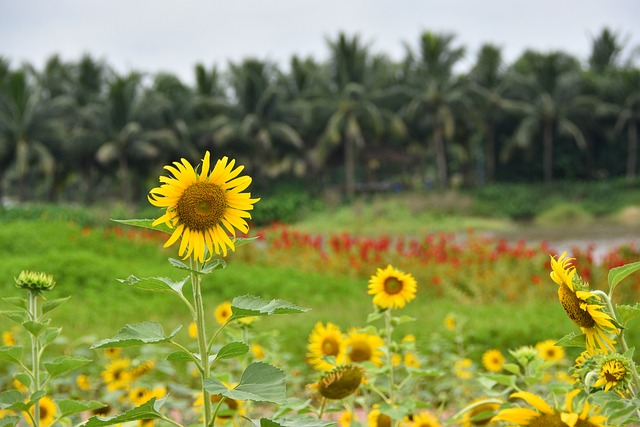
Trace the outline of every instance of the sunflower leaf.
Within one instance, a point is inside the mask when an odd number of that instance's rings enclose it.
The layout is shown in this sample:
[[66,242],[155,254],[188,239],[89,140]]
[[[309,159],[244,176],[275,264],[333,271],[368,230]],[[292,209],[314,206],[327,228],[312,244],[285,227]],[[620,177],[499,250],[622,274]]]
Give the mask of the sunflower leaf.
[[242,342],[232,342],[222,346],[215,356],[214,361],[222,359],[228,359],[241,356],[249,352],[249,346]]
[[13,363],[19,364],[21,363],[21,359],[23,348],[18,346],[9,346],[7,347],[0,347],[0,360]]
[[67,297],[66,297],[55,299],[45,301],[42,305],[42,314],[44,314],[54,309],[67,301],[72,297],[69,296]]
[[0,311],[0,315],[1,314],[13,321],[21,324],[26,321],[28,320],[28,316],[27,312],[23,311],[11,310],[9,311]]
[[83,401],[66,399],[62,399],[56,401],[61,413],[59,418],[63,418],[68,416],[86,411],[102,408],[106,407],[107,405],[103,403],[96,401]]
[[558,340],[555,345],[559,346],[570,347],[585,347],[586,343],[586,338],[585,334],[576,334],[575,332],[571,332]]
[[247,317],[260,316],[268,316],[276,314],[291,314],[307,312],[309,309],[297,306],[287,301],[275,299],[270,301],[266,301],[256,296],[246,295],[237,297],[232,300],[232,315],[229,321]]
[[640,303],[636,303],[634,306],[628,305],[617,305],[616,308],[620,316],[620,320],[623,326],[627,324],[628,322],[632,320],[640,317]]
[[0,427],[15,427],[20,420],[22,418],[18,416],[5,416],[4,418],[0,419]]
[[334,421],[320,420],[314,418],[298,415],[293,416],[274,420],[265,419],[265,418],[260,419],[260,427],[323,427],[336,425]]
[[608,281],[610,289],[610,295],[615,288],[621,281],[627,277],[640,269],[640,262],[635,262],[611,269],[608,274]]
[[234,247],[236,248],[253,242],[258,239],[258,237],[244,238],[239,237],[234,240]]
[[126,347],[147,344],[154,344],[167,342],[175,336],[181,328],[181,325],[174,329],[169,335],[165,335],[162,325],[156,322],[145,321],[141,323],[127,325],[121,329],[112,339],[105,339],[98,342],[91,346],[92,349],[97,348],[103,348]]
[[183,287],[190,278],[186,277],[180,281],[176,282],[166,277],[154,277],[138,278],[135,276],[131,275],[124,279],[116,279],[120,282],[134,287],[138,289],[156,292],[174,293],[182,296]]
[[134,226],[135,227],[154,230],[172,234],[173,230],[163,223],[156,225],[152,225],[155,219],[130,219],[126,220],[114,219],[110,220],[124,225]]
[[28,302],[26,299],[18,297],[3,297],[2,300],[16,307],[20,308],[24,310],[28,310]]
[[163,418],[163,415],[159,411],[166,400],[168,396],[166,396],[158,400],[154,397],[150,400],[142,405],[115,416],[105,418],[97,416],[91,417],[84,425],[84,427],[99,427],[117,424],[132,421],[146,419],[154,419]]
[[209,392],[216,395],[221,395],[236,400],[269,402],[283,405],[286,401],[286,394],[285,375],[283,371],[271,365],[260,362],[256,362],[249,365],[242,374],[239,384],[234,388],[229,388],[215,378],[206,378],[203,382],[204,388]]
[[84,357],[78,356],[62,356],[54,359],[50,362],[45,362],[44,365],[51,378],[54,378],[62,374],[73,370],[78,368],[91,362],[92,360]]

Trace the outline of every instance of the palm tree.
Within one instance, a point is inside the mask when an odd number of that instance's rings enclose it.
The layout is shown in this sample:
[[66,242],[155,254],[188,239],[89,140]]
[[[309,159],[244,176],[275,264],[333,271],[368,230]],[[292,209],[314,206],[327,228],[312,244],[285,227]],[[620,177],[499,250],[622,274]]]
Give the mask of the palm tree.
[[620,101],[614,108],[617,118],[615,128],[616,133],[626,129],[627,139],[626,174],[627,180],[634,180],[637,174],[638,144],[638,126],[640,123],[640,70],[636,68],[627,68],[619,70],[615,74],[615,93]]
[[574,139],[579,148],[585,149],[587,145],[583,134],[573,119],[578,109],[584,106],[585,100],[580,97],[582,86],[579,64],[575,58],[560,52],[542,53],[527,50],[514,65],[509,75],[510,83],[509,103],[505,104],[510,110],[519,113],[521,118],[513,136],[512,142],[515,146],[531,148],[536,136],[541,136],[542,148],[543,180],[547,183],[553,181],[553,157],[556,135],[568,135]]
[[615,68],[619,65],[621,55],[624,44],[620,39],[620,35],[611,31],[607,28],[604,28],[599,35],[592,39],[591,53],[588,59],[588,65],[590,70],[597,74],[601,74],[610,69]]
[[447,34],[436,34],[429,32],[423,32],[419,40],[418,52],[414,52],[408,45],[406,62],[409,70],[408,83],[411,98],[404,111],[404,115],[409,123],[413,123],[413,130],[426,127],[430,128],[430,139],[434,147],[437,167],[438,182],[441,189],[446,190],[448,186],[449,175],[447,153],[447,142],[451,140],[455,132],[455,121],[456,110],[464,106],[466,94],[462,81],[454,76],[454,66],[464,57],[465,51],[463,47],[453,47],[454,36]]

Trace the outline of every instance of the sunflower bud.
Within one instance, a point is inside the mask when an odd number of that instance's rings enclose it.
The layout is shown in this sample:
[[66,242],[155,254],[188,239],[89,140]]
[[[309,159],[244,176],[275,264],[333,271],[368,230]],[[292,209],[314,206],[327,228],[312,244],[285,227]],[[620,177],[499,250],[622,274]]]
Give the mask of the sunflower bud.
[[356,392],[363,379],[363,369],[354,365],[345,365],[336,368],[321,378],[316,385],[317,390],[319,394],[328,399],[338,400],[346,397]]
[[25,289],[39,293],[43,291],[48,291],[54,288],[56,282],[53,278],[53,276],[42,272],[35,272],[23,270],[20,273],[18,277],[14,279],[18,288]]

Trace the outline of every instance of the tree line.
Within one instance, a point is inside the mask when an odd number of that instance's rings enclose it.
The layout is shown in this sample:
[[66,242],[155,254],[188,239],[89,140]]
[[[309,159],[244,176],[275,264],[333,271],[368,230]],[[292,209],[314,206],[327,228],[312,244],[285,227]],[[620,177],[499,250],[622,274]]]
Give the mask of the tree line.
[[476,186],[507,181],[550,182],[556,179],[597,179],[623,176],[633,180],[637,173],[640,108],[640,72],[620,35],[605,28],[591,40],[591,54],[583,61],[563,51],[525,51],[512,63],[505,63],[500,47],[487,43],[480,48],[470,69],[462,73],[455,70],[468,51],[450,34],[425,31],[418,36],[414,46],[407,44],[404,58],[396,61],[374,50],[357,35],[342,33],[327,40],[328,60],[291,56],[287,71],[269,61],[250,57],[221,69],[218,65],[194,65],[194,84],[186,84],[172,73],[117,73],[106,62],[86,54],[76,61],[66,62],[54,54],[40,70],[27,63],[13,69],[8,58],[0,57],[0,201],[6,196],[19,200],[69,200],[90,203],[107,198],[133,202],[141,200],[162,172],[162,166],[183,157],[197,163],[206,149],[216,158],[225,155],[237,159],[255,179],[253,185],[266,192],[279,182],[299,182],[310,190],[337,187],[349,196],[359,191],[402,187],[443,189],[455,185]]

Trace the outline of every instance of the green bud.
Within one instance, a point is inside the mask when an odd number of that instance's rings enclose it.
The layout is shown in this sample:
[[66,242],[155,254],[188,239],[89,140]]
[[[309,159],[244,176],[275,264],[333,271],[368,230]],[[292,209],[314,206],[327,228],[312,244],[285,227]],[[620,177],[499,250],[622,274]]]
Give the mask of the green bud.
[[25,289],[36,292],[47,291],[52,290],[56,283],[52,275],[41,272],[35,272],[23,270],[20,273],[18,277],[14,279],[18,288]]

